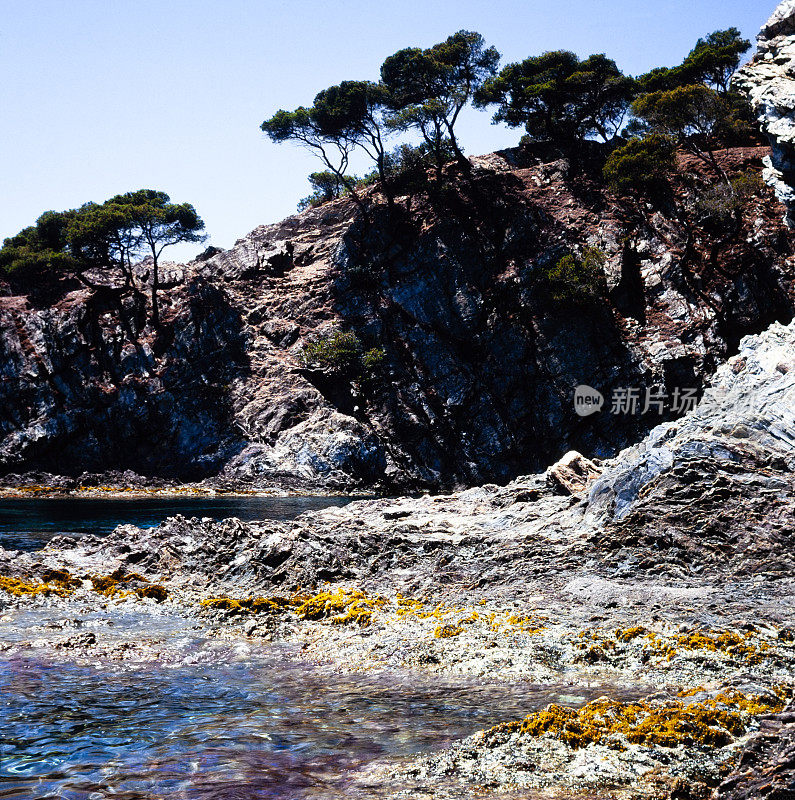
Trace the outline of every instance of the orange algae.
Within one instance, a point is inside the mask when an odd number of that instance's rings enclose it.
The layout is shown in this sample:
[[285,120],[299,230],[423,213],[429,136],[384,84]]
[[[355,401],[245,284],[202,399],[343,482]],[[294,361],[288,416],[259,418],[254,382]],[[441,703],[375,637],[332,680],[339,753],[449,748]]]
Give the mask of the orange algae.
[[17,597],[34,596],[46,596],[53,595],[61,597],[68,595],[72,590],[70,586],[66,586],[59,582],[42,582],[34,583],[6,576],[0,576],[0,590]]
[[434,638],[451,638],[460,635],[463,631],[463,627],[459,625],[451,625],[448,624],[437,626],[434,631]]
[[[107,597],[111,597],[132,592],[141,599],[150,598],[163,602],[168,596],[168,590],[157,584],[152,584],[143,576],[135,572],[127,573],[120,567],[112,573],[106,576],[92,575],[90,578],[94,591]],[[135,583],[146,585],[143,586],[130,586]]]
[[354,622],[364,627],[370,624],[375,610],[385,605],[386,600],[378,595],[371,597],[361,590],[340,588],[336,590],[321,592],[307,599],[296,610],[297,615],[303,619],[317,620],[331,617],[332,624],[346,624]]
[[751,665],[758,664],[771,653],[771,645],[762,639],[755,629],[741,632],[697,630],[669,636],[652,631],[640,626],[623,629],[617,629],[610,634],[597,630],[580,631],[575,640],[575,646],[583,652],[575,660],[592,663],[609,658],[609,654],[626,645],[640,642],[642,651],[649,655],[670,660],[689,651],[699,651],[715,653]]

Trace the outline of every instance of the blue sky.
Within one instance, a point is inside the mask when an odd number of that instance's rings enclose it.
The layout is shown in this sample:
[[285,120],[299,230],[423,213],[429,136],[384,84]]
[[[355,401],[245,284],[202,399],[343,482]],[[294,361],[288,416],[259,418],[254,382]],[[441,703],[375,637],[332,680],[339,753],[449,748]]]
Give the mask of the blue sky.
[[[552,49],[569,48],[582,56],[604,51],[632,75],[680,61],[702,34],[734,25],[752,39],[776,5],[775,0],[664,0],[655,4],[628,0],[389,0],[292,0],[190,0],[0,0],[0,240],[34,221],[43,210],[68,208],[137,188],[162,188],[177,202],[191,201],[205,220],[213,244],[227,248],[253,228],[293,213],[298,199],[309,193],[305,175],[319,167],[310,154],[289,145],[273,146],[259,130],[260,122],[279,108],[308,104],[320,89],[345,79],[376,78],[382,59],[404,46],[429,46],[459,29],[477,30],[503,54],[503,64]],[[491,125],[488,113],[470,111],[460,123],[460,138],[469,154],[479,154],[516,143],[521,132]],[[178,252],[183,259],[195,254],[195,246]]]

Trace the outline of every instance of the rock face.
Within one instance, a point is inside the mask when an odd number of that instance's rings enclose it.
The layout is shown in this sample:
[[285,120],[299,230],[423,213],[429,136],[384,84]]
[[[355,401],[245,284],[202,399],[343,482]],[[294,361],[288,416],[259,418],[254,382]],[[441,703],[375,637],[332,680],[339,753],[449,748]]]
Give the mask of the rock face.
[[[68,287],[45,301],[12,284],[0,301],[0,467],[3,474],[40,470],[67,475],[125,470],[180,480],[212,476],[222,487],[269,486],[432,488],[497,481],[545,467],[573,449],[590,458],[608,457],[662,419],[651,414],[610,414],[611,393],[626,386],[639,389],[641,412],[646,387],[695,388],[736,348],[740,338],[793,315],[792,240],[771,191],[750,199],[739,223],[726,225],[701,213],[692,187],[676,185],[677,214],[671,206],[656,210],[620,203],[585,173],[531,151],[508,151],[474,160],[471,180],[450,176],[455,191],[441,198],[423,194],[401,198],[397,215],[387,219],[383,206],[373,206],[366,225],[348,201],[336,201],[252,232],[230,249],[167,271],[161,329],[153,331],[139,310]],[[605,252],[608,296],[580,303],[555,298],[539,276],[565,254],[591,246]],[[364,350],[380,355],[366,371],[360,364],[331,368],[302,363],[303,349],[334,331],[353,331]],[[720,154],[730,173],[759,169],[766,148],[740,148]],[[599,390],[607,400],[603,411],[583,418],[574,412],[573,391],[581,383]],[[711,179],[697,162],[682,163],[702,187]]]
[[[743,340],[737,354],[715,374],[698,408],[678,420],[657,426],[641,443],[598,465],[571,453],[544,473],[520,477],[506,486],[487,485],[448,495],[369,500],[303,515],[289,523],[171,519],[151,530],[121,525],[110,537],[56,538],[38,553],[0,552],[0,575],[34,582],[65,569],[73,576],[138,573],[168,588],[172,601],[196,612],[203,597],[223,602],[269,597],[283,601],[297,588],[330,596],[356,588],[360,597],[377,597],[372,624],[302,623],[270,612],[249,616],[223,612],[211,618],[226,631],[300,641],[302,657],[355,669],[396,667],[566,686],[566,696],[590,695],[604,685],[610,694],[591,707],[601,720],[623,708],[616,698],[643,698],[642,713],[667,715],[688,706],[683,742],[596,741],[582,746],[544,732],[527,735],[509,723],[399,767],[389,764],[363,776],[365,785],[408,786],[415,797],[472,797],[465,789],[488,786],[503,797],[514,785],[581,792],[624,787],[616,797],[657,799],[789,797],[793,779],[793,714],[772,690],[791,683],[795,661],[793,587],[795,563],[795,322]],[[694,719],[721,719],[726,726],[704,742],[689,733]],[[106,645],[71,637],[60,646],[76,652]],[[0,602],[9,607],[16,601],[2,594]]]
[[790,708],[782,714],[763,721],[762,729],[752,737],[742,752],[736,772],[720,785],[717,796],[720,800],[751,800],[762,797],[772,800],[787,800],[795,791],[795,708]]
[[[150,531],[123,526],[108,538],[56,539],[42,552],[54,568],[67,555],[78,568],[109,571],[121,566],[239,593],[276,587],[315,586],[325,581],[354,580],[369,588],[398,587],[461,591],[467,586],[519,588],[534,580],[587,574],[605,581],[665,576],[666,581],[740,582],[753,575],[781,581],[791,578],[795,562],[792,521],[795,492],[795,322],[743,340],[739,353],[718,371],[697,409],[679,420],[656,427],[644,440],[598,468],[572,453],[544,473],[520,477],[503,488],[491,484],[450,495],[355,502],[345,507],[304,514],[292,523],[198,522],[175,518]],[[20,568],[20,557],[3,553],[0,574]],[[578,477],[562,484],[561,475]]]
[[752,62],[741,70],[735,78],[735,85],[747,94],[757,114],[761,126],[771,142],[772,156],[766,159],[765,179],[775,190],[778,197],[788,207],[787,220],[789,225],[795,224],[795,193],[793,177],[795,173],[795,1],[785,0],[777,8],[758,36],[758,51]]

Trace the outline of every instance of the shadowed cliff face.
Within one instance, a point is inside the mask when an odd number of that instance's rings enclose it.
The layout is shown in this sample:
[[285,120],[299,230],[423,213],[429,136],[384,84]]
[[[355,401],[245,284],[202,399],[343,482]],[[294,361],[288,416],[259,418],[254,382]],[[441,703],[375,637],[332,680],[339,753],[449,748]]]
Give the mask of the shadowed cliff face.
[[[172,271],[170,287],[163,292],[167,324],[156,334],[139,321],[126,333],[118,309],[96,310],[85,291],[69,292],[49,308],[35,310],[20,296],[0,298],[3,387],[0,458],[5,473],[41,469],[66,475],[124,469],[181,479],[213,475],[220,485],[349,487],[381,484],[401,488],[502,481],[549,464],[569,448],[605,457],[662,420],[657,414],[611,415],[609,407],[614,389],[638,387],[663,386],[669,391],[694,387],[736,348],[740,337],[792,317],[791,239],[773,194],[766,189],[749,199],[738,216],[706,218],[695,199],[711,179],[696,162],[682,162],[690,178],[673,187],[672,197],[660,207],[618,201],[584,173],[524,150],[474,158],[471,178],[450,175],[448,190],[403,198],[392,218],[378,205],[363,222],[350,202],[337,201],[254,231],[229,250]],[[575,304],[555,297],[539,276],[565,254],[589,246],[606,253],[607,295]],[[370,370],[307,368],[300,357],[305,345],[335,330],[354,331],[365,349],[381,349],[382,363]],[[722,165],[733,174],[760,170],[764,147],[721,152]],[[602,391],[608,407],[584,419],[574,414],[573,391],[581,383]]]
[[38,469],[66,475],[113,470],[131,470],[150,476],[197,478],[218,470],[234,451],[227,431],[233,423],[228,385],[248,372],[241,318],[220,289],[193,277],[171,292],[171,307],[158,334],[141,327],[143,319],[129,303],[102,305],[85,291],[72,292],[49,309],[31,309],[22,297],[6,298],[0,308],[1,343],[0,426],[3,436],[0,455],[6,470]]

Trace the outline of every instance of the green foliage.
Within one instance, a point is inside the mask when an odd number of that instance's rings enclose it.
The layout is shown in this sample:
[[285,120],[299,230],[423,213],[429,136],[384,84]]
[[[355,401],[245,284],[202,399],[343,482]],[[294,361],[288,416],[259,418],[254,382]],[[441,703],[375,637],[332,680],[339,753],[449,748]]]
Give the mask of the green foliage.
[[362,342],[354,332],[335,331],[320,338],[304,347],[300,357],[303,364],[309,368],[318,369],[333,375],[350,377],[362,380],[372,380],[377,376],[385,363],[386,355],[382,348],[372,348],[365,351]]
[[565,256],[553,265],[545,267],[541,272],[540,277],[552,300],[558,304],[584,307],[594,304],[606,296],[607,287],[604,270],[606,259],[604,252],[596,248],[586,248],[581,257],[571,254]]
[[354,332],[336,331],[306,345],[301,355],[301,361],[305,366],[322,370],[335,374],[355,371],[359,365],[363,349],[361,341]]
[[[385,154],[384,169],[391,185],[400,193],[412,194],[429,189],[428,171],[434,168],[437,162],[437,156],[426,143],[422,142],[417,146],[406,143],[401,144]],[[454,160],[456,156],[449,139],[444,138],[440,143],[440,149],[442,164]],[[381,179],[378,170],[374,170],[361,178],[356,179],[356,186],[363,188],[374,184]]]
[[206,226],[192,205],[187,203],[179,204],[171,203],[170,198],[165,192],[149,189],[143,189],[112,197],[104,206],[117,216],[124,231],[131,231],[131,237],[136,237],[130,251],[137,255],[146,250],[152,258],[151,294],[152,320],[156,328],[159,324],[159,305],[158,301],[159,279],[159,258],[166,247],[181,243],[197,243],[207,240],[202,232]]
[[642,76],[638,80],[642,92],[647,93],[662,91],[671,91],[680,87],[702,84],[724,94],[729,93],[731,77],[740,65],[742,57],[751,47],[751,42],[743,38],[741,32],[736,28],[716,31],[703,38],[699,39],[695,46],[681,64],[672,68],[657,68]]
[[695,47],[683,62],[682,71],[690,82],[701,82],[724,93],[729,91],[731,78],[739,67],[742,57],[751,47],[751,42],[743,37],[737,28],[714,32],[705,38],[699,39]]
[[307,148],[322,161],[325,165],[353,195],[355,200],[359,201],[350,179],[346,174],[351,153],[356,144],[338,131],[323,128],[319,122],[314,108],[310,109],[302,106],[292,111],[280,110],[260,125],[261,129],[274,143],[295,142]]
[[632,128],[671,137],[680,146],[688,150],[709,165],[726,180],[728,179],[712,151],[716,143],[731,137],[741,137],[748,126],[738,115],[737,108],[732,104],[730,96],[725,96],[702,84],[679,86],[673,90],[652,92],[639,98],[632,104],[632,112],[638,121]]
[[406,48],[387,58],[381,68],[381,81],[388,93],[392,110],[390,125],[395,130],[416,129],[421,135],[424,142],[433,154],[439,173],[444,163],[446,141],[451,146],[459,162],[469,167],[455,135],[455,126],[462,110],[486,80],[496,74],[500,56],[495,47],[486,47],[483,37],[475,32],[461,30],[429,49]]
[[371,348],[364,353],[361,359],[361,364],[366,375],[372,376],[379,372],[385,364],[386,354],[382,348]]
[[164,248],[177,243],[204,241],[204,224],[191,204],[172,204],[167,194],[155,190],[144,189],[116,196],[101,204],[89,202],[79,208],[61,212],[47,211],[34,224],[16,236],[6,239],[0,252],[0,268],[9,273],[23,271],[33,282],[56,273],[73,275],[89,287],[97,288],[89,273],[94,272],[102,273],[114,283],[121,279],[128,290],[138,291],[132,265],[146,253],[152,256],[152,306],[153,320],[157,325],[158,260]]
[[649,130],[673,137],[681,142],[692,136],[699,136],[705,139],[710,137],[721,119],[726,115],[728,110],[724,100],[714,91],[703,85],[687,85],[667,91],[659,91],[644,95],[633,102],[632,111],[635,116],[644,122]]
[[[427,170],[433,166],[434,155],[427,143],[423,142],[417,146],[405,143],[399,145],[387,154],[387,169],[390,174],[396,177]],[[450,139],[444,138],[440,143],[442,158],[446,161],[454,159],[455,155]]]
[[311,113],[318,130],[328,140],[345,142],[364,151],[374,162],[388,200],[391,204],[392,197],[384,168],[388,126],[390,95],[384,85],[366,81],[345,81],[340,84],[321,91],[315,98]]
[[475,103],[480,107],[497,104],[494,123],[503,122],[512,127],[524,126],[530,139],[535,141],[552,140],[568,145],[596,134],[606,141],[612,139],[620,129],[636,89],[634,80],[622,74],[614,62],[602,54],[594,55],[582,61],[573,53],[566,51],[554,51],[505,66],[499,75],[486,81],[476,94]]
[[[407,47],[386,58],[380,70],[380,81],[344,81],[317,94],[311,107],[278,112],[260,126],[273,142],[296,141],[319,155],[335,178],[322,185],[313,184],[313,193],[301,202],[301,207],[318,204],[348,192],[364,211],[357,189],[378,183],[391,205],[396,190],[395,180],[427,171],[430,156],[438,178],[452,157],[469,169],[455,131],[460,112],[472,100],[477,108],[496,104],[494,121],[527,130],[523,141],[553,141],[576,155],[578,142],[593,138],[612,143],[621,132],[644,136],[644,144],[633,142],[616,155],[608,171],[616,191],[629,191],[628,176],[638,176],[643,191],[650,191],[672,164],[668,147],[648,134],[669,137],[720,169],[709,148],[717,140],[729,145],[746,142],[753,132],[753,115],[746,99],[730,89],[732,76],[751,45],[735,27],[702,37],[679,66],[657,68],[636,79],[626,75],[603,53],[582,59],[566,50],[551,51],[507,65],[498,74],[499,52],[487,46],[479,33],[462,30],[430,48]],[[347,175],[350,153],[357,147],[371,156],[375,168],[361,179]],[[420,133],[422,153],[403,145],[391,152],[385,144],[389,135],[408,130]],[[630,109],[635,118],[624,127]],[[412,182],[403,180],[400,188],[406,189]]]
[[721,182],[697,189],[693,201],[693,209],[694,215],[702,225],[725,230],[727,225],[740,214],[747,205],[750,199],[761,194],[763,184],[760,174],[756,172],[747,172],[733,178],[729,183]]
[[[349,190],[336,174],[330,171],[313,172],[307,177],[313,190],[311,194],[299,201],[298,210],[302,211],[310,207],[315,207],[348,194]],[[355,176],[351,178],[356,181]]]
[[675,150],[676,142],[669,137],[655,132],[643,138],[632,138],[624,145],[615,149],[608,158],[603,169],[603,177],[613,192],[620,195],[635,194],[653,196],[659,194],[666,184],[666,179],[676,168]]
[[65,220],[63,216],[53,212],[47,212],[39,218],[36,225],[27,227],[14,236],[6,238],[0,251],[0,271],[9,275],[13,274],[19,279],[32,282],[41,279],[44,275],[67,271],[72,268],[73,260],[65,248],[64,234]]

